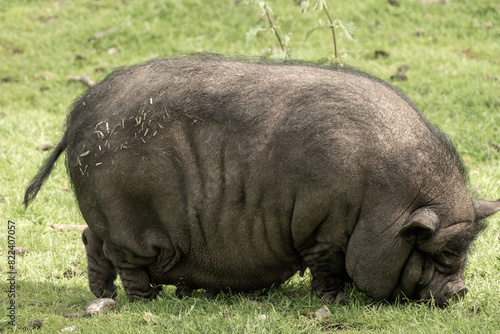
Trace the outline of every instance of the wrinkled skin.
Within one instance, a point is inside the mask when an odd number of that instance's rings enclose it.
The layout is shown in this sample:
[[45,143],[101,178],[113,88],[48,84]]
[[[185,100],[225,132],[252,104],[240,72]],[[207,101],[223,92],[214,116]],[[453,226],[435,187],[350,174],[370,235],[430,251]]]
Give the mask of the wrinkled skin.
[[482,220],[500,209],[500,202],[473,201],[467,191],[465,173],[455,149],[443,134],[429,124],[411,102],[384,82],[352,69],[315,67],[308,64],[256,64],[206,57],[154,61],[114,73],[77,100],[68,119],[65,135],[27,191],[24,203],[33,199],[58,156],[66,149],[68,170],[81,211],[89,227],[82,236],[88,255],[90,288],[96,296],[112,297],[116,295],[115,279],[118,272],[130,300],[151,300],[159,294],[161,284],[176,284],[178,296],[185,296],[191,289],[205,288],[208,296],[222,290],[245,291],[267,288],[285,281],[295,273],[309,267],[313,276],[312,290],[328,302],[345,303],[349,298],[343,291],[344,284],[351,281],[374,299],[395,299],[405,296],[416,300],[433,298],[440,306],[453,297],[463,297],[466,291],[463,275],[469,246],[482,228]]

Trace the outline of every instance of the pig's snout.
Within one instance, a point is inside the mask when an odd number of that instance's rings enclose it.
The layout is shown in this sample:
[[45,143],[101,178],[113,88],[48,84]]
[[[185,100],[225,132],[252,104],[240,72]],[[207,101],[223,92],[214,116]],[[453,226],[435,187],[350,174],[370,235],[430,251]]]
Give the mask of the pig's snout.
[[449,298],[453,301],[459,301],[465,298],[465,297],[468,292],[468,288],[464,287],[466,286],[461,286],[459,289],[452,293],[451,298]]
[[446,292],[442,298],[436,298],[436,304],[441,307],[446,307],[450,302],[454,302],[459,301],[465,298],[465,297],[468,292],[468,288],[463,284],[463,280],[458,282],[451,282],[445,285]]

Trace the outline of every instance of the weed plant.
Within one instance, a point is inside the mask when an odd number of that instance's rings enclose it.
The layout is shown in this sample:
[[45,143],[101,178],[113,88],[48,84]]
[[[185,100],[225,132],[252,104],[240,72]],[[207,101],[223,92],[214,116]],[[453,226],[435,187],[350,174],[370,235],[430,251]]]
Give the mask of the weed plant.
[[[167,287],[157,301],[143,303],[128,303],[123,290],[118,293],[118,312],[91,318],[64,316],[83,313],[86,304],[95,299],[88,288],[85,251],[78,231],[59,232],[50,227],[54,224],[85,224],[79,212],[61,159],[37,198],[26,212],[21,204],[25,187],[49,153],[36,148],[40,145],[60,140],[68,105],[87,88],[81,82],[69,82],[66,77],[86,74],[97,82],[115,68],[159,57],[175,56],[203,51],[234,55],[281,57],[275,34],[268,30],[260,31],[247,42],[246,35],[262,18],[256,8],[236,1],[112,0],[2,0],[0,6],[0,269],[0,332],[28,332],[53,333],[73,324],[86,333],[312,333],[341,331],[395,333],[500,333],[500,217],[493,217],[472,250],[465,276],[470,291],[466,298],[441,310],[422,303],[375,303],[352,287],[347,290],[353,301],[347,306],[326,305],[333,315],[325,321],[314,317],[314,312],[325,305],[310,293],[310,276],[294,277],[277,290],[246,295],[221,295],[209,300],[201,300],[202,291],[183,299],[175,298],[173,287]],[[470,172],[470,188],[475,197],[494,199],[500,197],[500,6],[497,0],[406,0],[396,6],[386,1],[330,1],[328,7],[335,19],[353,24],[356,28],[355,41],[337,34],[338,53],[341,61],[381,77],[405,92],[432,122],[444,130],[456,144]],[[305,38],[325,13],[309,8],[303,15],[297,0],[267,1],[272,6],[274,25],[287,24],[289,57],[325,63],[333,61],[332,34],[328,29],[319,29]],[[7,225],[8,219],[16,223],[16,245],[28,248],[27,254],[16,256],[16,327],[8,326],[8,290]],[[29,323],[41,319],[42,327],[34,330]]]

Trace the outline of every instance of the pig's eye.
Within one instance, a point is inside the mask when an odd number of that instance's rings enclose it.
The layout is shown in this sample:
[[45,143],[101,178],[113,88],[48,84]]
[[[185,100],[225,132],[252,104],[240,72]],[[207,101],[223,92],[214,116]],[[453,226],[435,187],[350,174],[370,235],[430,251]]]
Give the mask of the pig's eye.
[[463,256],[454,252],[448,251],[443,251],[433,255],[433,259],[436,265],[437,269],[441,272],[445,273],[449,272],[453,272],[459,269],[463,262]]

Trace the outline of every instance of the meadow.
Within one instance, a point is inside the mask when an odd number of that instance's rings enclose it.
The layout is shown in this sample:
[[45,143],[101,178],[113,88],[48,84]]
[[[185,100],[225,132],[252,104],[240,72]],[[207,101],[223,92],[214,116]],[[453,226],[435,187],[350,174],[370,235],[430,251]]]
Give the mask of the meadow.
[[[156,58],[184,55],[196,52],[212,52],[233,56],[240,55],[277,58],[285,56],[257,4],[234,0],[149,0],[1,0],[0,8],[0,333],[23,332],[53,333],[72,325],[87,333],[296,333],[345,332],[380,333],[500,333],[500,214],[491,218],[487,229],[480,235],[471,252],[465,275],[470,294],[442,310],[423,303],[399,303],[375,302],[352,287],[346,291],[353,300],[347,305],[326,305],[310,293],[310,276],[295,277],[271,292],[242,295],[220,295],[204,301],[202,291],[182,300],[175,297],[174,287],[166,287],[158,300],[150,302],[129,303],[123,290],[118,291],[118,311],[97,317],[81,317],[86,305],[95,298],[88,288],[85,251],[79,231],[58,231],[50,226],[57,224],[84,225],[61,158],[37,198],[26,211],[22,203],[25,188],[49,153],[46,148],[60,139],[66,114],[72,101],[87,89],[86,85],[67,77],[85,75],[98,82],[115,68]],[[340,61],[373,74],[391,83],[410,97],[430,121],[451,137],[469,170],[470,191],[474,198],[500,199],[500,2],[496,0],[462,0],[338,1],[328,0],[328,8],[332,17],[355,27],[352,41],[338,28],[337,38]],[[278,33],[287,40],[287,57],[323,63],[334,62],[331,30],[325,28],[317,29],[304,41],[308,31],[321,20],[326,23],[325,13],[310,8],[302,15],[298,0],[269,1]],[[15,299],[9,297],[11,289],[8,249],[9,231],[15,231],[15,245],[27,248],[26,254],[15,256]],[[324,320],[314,315],[324,305],[332,314]],[[15,327],[8,324],[12,299],[16,309]],[[36,330],[31,324],[38,319],[42,326]]]

